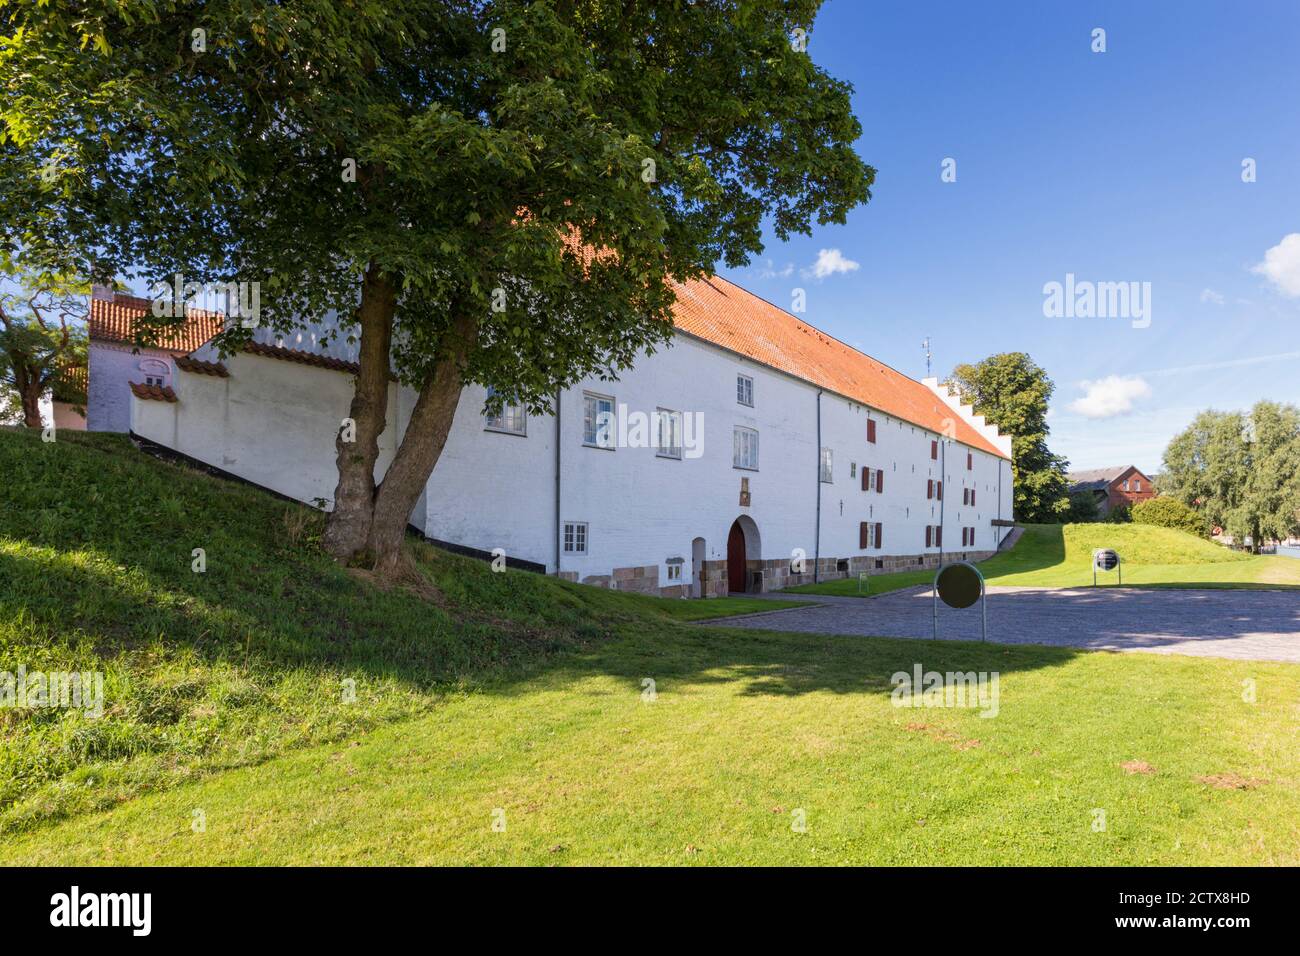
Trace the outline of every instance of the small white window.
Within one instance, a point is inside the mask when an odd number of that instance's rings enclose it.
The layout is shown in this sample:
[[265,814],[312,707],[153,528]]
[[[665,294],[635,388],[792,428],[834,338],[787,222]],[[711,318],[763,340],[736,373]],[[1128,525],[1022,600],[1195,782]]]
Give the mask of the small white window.
[[588,526],[587,522],[566,522],[563,526],[563,552],[567,554],[587,554]]
[[752,377],[738,373],[737,378],[737,400],[739,404],[752,407],[754,405],[753,394],[753,381]]
[[850,478],[856,478],[857,474],[856,467],[856,462],[850,461]]
[[584,393],[583,443],[587,446],[612,449],[615,445],[614,398],[591,393]]
[[759,453],[758,438],[758,432],[753,429],[736,426],[734,432],[733,465],[737,468],[752,470],[758,470]]
[[1135,479],[1135,486],[1134,490],[1140,493],[1142,490],[1142,485],[1141,480]]
[[143,374],[145,384],[162,388],[170,386],[171,372],[170,365],[162,360],[150,358],[140,360],[139,368]]
[[1129,491],[1129,480],[1125,479],[1123,483],[1123,491]]
[[671,581],[681,581],[682,564],[669,564],[667,567],[667,579]]
[[[504,405],[497,415],[485,414],[485,429],[509,434],[526,435],[526,414],[522,405]],[[495,393],[496,389],[489,389],[487,397],[490,399]]]
[[820,473],[820,480],[824,483],[829,483],[833,482],[833,450],[824,446],[821,450]]
[[682,413],[658,407],[656,414],[656,428],[657,454],[662,457],[677,459],[682,459]]

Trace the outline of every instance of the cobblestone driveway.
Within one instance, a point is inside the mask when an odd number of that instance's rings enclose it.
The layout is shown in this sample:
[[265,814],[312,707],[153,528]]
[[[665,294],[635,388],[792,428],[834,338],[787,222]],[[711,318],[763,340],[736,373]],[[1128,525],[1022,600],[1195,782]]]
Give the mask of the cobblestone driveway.
[[[988,638],[990,642],[1043,644],[1090,649],[1155,652],[1242,659],[1300,662],[1300,591],[1105,588],[1055,589],[992,587],[988,589]],[[932,604],[928,586],[868,598],[774,594],[770,597],[817,601],[816,607],[773,611],[703,622],[708,626],[732,626],[796,632],[920,638],[932,637]],[[939,638],[944,639],[980,640],[980,606],[958,611],[939,603]]]

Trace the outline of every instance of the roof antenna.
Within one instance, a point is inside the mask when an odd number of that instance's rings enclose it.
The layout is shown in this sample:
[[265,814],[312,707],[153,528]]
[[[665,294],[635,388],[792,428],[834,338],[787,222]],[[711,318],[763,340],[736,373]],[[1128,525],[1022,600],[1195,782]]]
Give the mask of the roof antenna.
[[931,349],[931,340],[928,335],[922,342],[922,348],[924,352],[926,361],[926,378],[931,377],[931,360],[932,356]]

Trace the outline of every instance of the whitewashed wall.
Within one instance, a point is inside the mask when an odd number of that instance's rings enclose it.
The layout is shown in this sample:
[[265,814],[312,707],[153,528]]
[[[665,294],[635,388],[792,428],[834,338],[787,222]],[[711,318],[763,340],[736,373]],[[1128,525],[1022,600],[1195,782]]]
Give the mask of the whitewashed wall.
[[144,348],[133,351],[133,347],[126,344],[91,341],[88,350],[87,430],[97,431],[124,432],[130,430],[132,394],[129,387],[130,382],[143,382],[146,374],[141,368],[141,362],[147,359],[165,361],[173,381],[175,377],[174,361],[170,353],[161,350]]

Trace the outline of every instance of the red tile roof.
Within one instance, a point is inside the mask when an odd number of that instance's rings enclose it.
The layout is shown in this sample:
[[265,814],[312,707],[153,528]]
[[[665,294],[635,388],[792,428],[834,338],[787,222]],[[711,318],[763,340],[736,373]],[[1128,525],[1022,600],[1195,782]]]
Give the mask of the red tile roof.
[[938,434],[948,432],[959,442],[1003,458],[1007,456],[920,381],[916,381],[820,331],[791,314],[724,279],[716,276],[677,285],[674,318],[677,329]]
[[179,369],[189,372],[215,376],[225,378],[229,377],[229,373],[224,364],[220,362],[211,362],[197,359],[187,356],[179,356],[175,358],[175,363]]
[[159,400],[173,403],[177,402],[177,397],[171,386],[161,386],[131,382],[129,384],[131,390],[136,397],[147,400]]
[[322,368],[357,374],[360,368],[358,363],[310,352],[255,342],[248,342],[242,350],[249,353]]
[[[122,342],[143,347],[153,347],[179,354],[189,353],[198,348],[223,329],[223,317],[220,313],[189,309],[183,324],[152,330],[141,320],[152,312],[152,300],[116,292],[112,300],[91,297],[89,316],[89,337],[93,340]],[[148,330],[152,332],[154,338],[144,339],[141,334]]]

